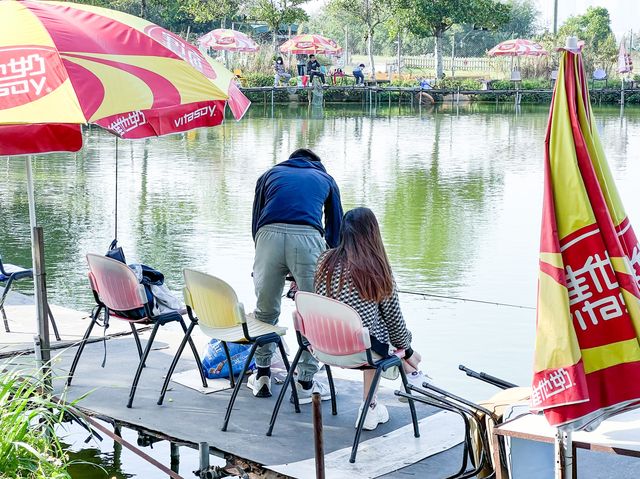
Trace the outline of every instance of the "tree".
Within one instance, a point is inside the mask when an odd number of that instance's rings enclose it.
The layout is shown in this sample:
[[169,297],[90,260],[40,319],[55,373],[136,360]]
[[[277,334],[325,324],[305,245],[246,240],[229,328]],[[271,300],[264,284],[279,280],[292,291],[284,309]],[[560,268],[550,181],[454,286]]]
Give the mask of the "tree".
[[241,13],[243,4],[241,0],[183,0],[179,2],[180,6],[180,11],[184,12],[188,17],[192,18],[194,22],[208,24],[216,20],[221,20],[222,27],[226,27],[226,21],[229,19],[234,20],[242,17]]
[[307,21],[308,17],[306,13],[300,6],[309,0],[254,0],[250,6],[250,13],[252,17],[258,20],[264,21],[273,33],[273,47],[275,52],[278,34],[282,25],[291,24],[302,21]]
[[497,0],[395,0],[395,13],[404,19],[403,23],[410,31],[418,36],[427,37],[431,36],[435,38],[436,78],[443,78],[442,50],[444,33],[456,24],[470,24],[480,28],[495,29],[508,22],[510,17],[511,7]]
[[607,9],[603,7],[589,7],[583,15],[573,16],[569,17],[561,27],[558,32],[559,39],[563,39],[567,36],[575,36],[585,41],[585,46],[583,52],[583,57],[586,69],[592,71],[596,64],[608,70],[616,60],[618,51],[615,39],[610,26],[610,17]]
[[336,13],[352,19],[365,25],[365,38],[367,45],[367,52],[369,59],[372,80],[375,79],[375,67],[373,53],[373,40],[376,27],[389,19],[392,14],[391,4],[389,0],[330,0],[328,8]]

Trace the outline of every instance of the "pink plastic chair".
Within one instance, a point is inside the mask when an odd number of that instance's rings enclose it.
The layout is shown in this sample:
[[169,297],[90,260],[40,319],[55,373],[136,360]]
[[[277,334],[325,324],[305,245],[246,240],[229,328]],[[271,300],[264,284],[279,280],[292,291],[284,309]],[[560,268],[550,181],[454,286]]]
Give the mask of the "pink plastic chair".
[[[66,384],[70,386],[76,367],[92,330],[100,314],[104,310],[105,324],[112,317],[129,322],[136,344],[140,360],[130,391],[127,407],[131,407],[142,370],[145,364],[159,327],[174,321],[178,322],[181,326],[189,343],[197,364],[197,368],[200,372],[203,387],[207,387],[206,379],[202,370],[201,363],[197,350],[191,338],[191,332],[196,325],[192,322],[188,329],[183,318],[176,310],[154,316],[143,285],[139,283],[135,274],[125,263],[100,255],[88,254],[86,258],[89,266],[89,279],[97,305],[92,315],[91,321],[85,333],[73,360]],[[135,324],[153,324],[153,328],[146,346],[143,352]],[[118,312],[128,312],[127,317],[121,316]]]
[[[395,366],[399,369],[405,391],[410,397],[411,393],[401,361],[404,351],[382,358],[374,358],[371,348],[369,331],[363,325],[360,317],[356,310],[344,303],[317,294],[306,292],[298,292],[295,297],[296,307],[293,317],[299,348],[283,385],[272,414],[270,425],[267,435],[271,435],[283,399],[287,388],[292,382],[292,375],[303,351],[308,349],[317,359],[325,364],[330,385],[332,405],[332,414],[336,414],[335,390],[330,370],[330,366],[352,369],[370,367],[376,370],[371,387],[363,406],[363,411],[357,427],[349,462],[354,463],[364,422],[379,381],[382,372]],[[409,398],[409,402],[415,437],[420,437],[414,402]]]

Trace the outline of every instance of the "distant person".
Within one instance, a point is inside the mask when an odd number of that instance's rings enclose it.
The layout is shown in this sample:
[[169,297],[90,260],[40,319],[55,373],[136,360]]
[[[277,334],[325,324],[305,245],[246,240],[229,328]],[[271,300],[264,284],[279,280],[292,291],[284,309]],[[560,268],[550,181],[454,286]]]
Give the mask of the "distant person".
[[360,85],[364,86],[364,74],[363,69],[364,71],[365,65],[362,63],[357,66],[353,68],[353,76],[355,77],[356,85],[356,86]]
[[[382,240],[380,230],[374,213],[370,209],[360,207],[348,211],[343,218],[338,246],[322,254],[319,259],[315,279],[315,289],[317,293],[342,302],[354,308],[359,314],[371,337],[371,349],[383,358],[397,349],[405,349],[405,354],[402,364],[410,383],[419,386],[429,378],[417,369],[421,359],[420,354],[411,348],[412,336],[406,326],[400,307],[397,289]],[[378,403],[375,395],[363,427],[367,430],[373,430],[380,424],[389,421],[388,408]],[[376,370],[363,368],[363,399],[356,423],[357,425]]]
[[305,69],[307,58],[306,60],[306,55],[302,54],[298,54],[297,57],[297,72],[299,77],[305,75]]
[[326,85],[325,76],[323,72],[322,74],[321,68],[322,68],[320,64],[316,58],[315,55],[311,54],[307,63],[307,74],[310,76],[309,81],[310,84],[313,85],[313,81],[315,76],[319,77],[323,85]]
[[282,79],[284,79],[286,84],[290,80],[291,76],[285,69],[282,57],[278,57],[275,62],[274,67],[275,74],[274,81],[274,86],[279,86]]
[[[276,164],[257,180],[252,214],[252,232],[255,243],[254,282],[257,299],[255,318],[269,324],[278,324],[285,277],[290,271],[300,291],[314,291],[314,278],[317,260],[328,244],[330,248],[337,246],[342,214],[342,209],[339,190],[334,180],[326,171],[318,155],[307,149],[298,149],[292,153],[286,161]],[[330,399],[330,394],[324,385],[315,381],[314,376],[318,369],[318,361],[307,352],[303,352],[300,360],[296,385],[298,396],[301,404],[310,403],[312,392],[319,392],[323,400]],[[255,356],[257,372],[249,378],[248,385],[257,397],[271,397],[270,365],[276,345],[271,343],[257,348]],[[324,209],[324,229],[322,222]]]

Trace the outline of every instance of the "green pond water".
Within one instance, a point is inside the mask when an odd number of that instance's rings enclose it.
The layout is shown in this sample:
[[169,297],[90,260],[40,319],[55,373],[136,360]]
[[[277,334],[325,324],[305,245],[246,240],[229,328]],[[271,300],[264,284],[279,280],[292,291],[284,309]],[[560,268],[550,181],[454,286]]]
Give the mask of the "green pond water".
[[[432,109],[328,107],[320,111],[297,105],[275,108],[255,104],[245,119],[212,129],[155,139],[118,143],[118,238],[130,261],[149,264],[164,272],[170,288],[180,291],[182,267],[195,267],[222,277],[235,288],[248,311],[256,304],[251,277],[253,257],[251,214],[254,184],[259,175],[300,146],[316,150],[340,187],[345,210],[366,204],[377,214],[399,289],[433,296],[401,294],[402,307],[417,348],[424,356],[424,369],[443,387],[474,400],[494,393],[496,389],[462,375],[456,368],[461,363],[523,385],[530,383],[534,334],[538,247],[542,199],[544,138],[548,112],[547,106],[442,105]],[[34,169],[38,223],[44,228],[50,302],[88,311],[93,302],[86,275],[85,253],[104,253],[115,232],[116,141],[114,137],[95,128],[86,132],[84,149],[76,155],[50,155],[35,158]],[[640,221],[640,195],[636,194],[640,171],[640,109],[595,108],[596,120],[613,174],[632,224]],[[23,158],[0,158],[0,252],[9,263],[30,264],[30,254],[25,165]]]

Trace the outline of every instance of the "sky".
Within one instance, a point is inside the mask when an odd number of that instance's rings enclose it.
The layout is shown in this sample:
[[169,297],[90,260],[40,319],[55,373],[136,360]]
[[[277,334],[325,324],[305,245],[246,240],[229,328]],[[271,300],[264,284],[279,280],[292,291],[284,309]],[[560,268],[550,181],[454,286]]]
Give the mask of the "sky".
[[[639,0],[558,0],[558,28],[570,15],[579,15],[584,13],[589,6],[601,6],[608,9],[611,17],[612,29],[618,39],[632,29],[640,33],[640,4]],[[553,21],[553,12],[554,0],[532,0],[541,15],[540,25],[542,28],[547,27],[552,31]],[[313,13],[319,10],[326,2],[326,0],[312,0],[304,7],[309,13]]]

